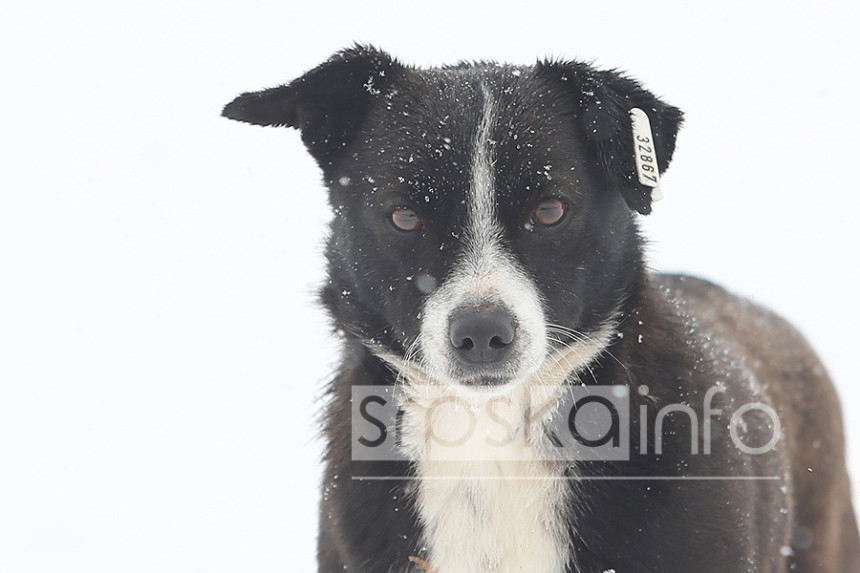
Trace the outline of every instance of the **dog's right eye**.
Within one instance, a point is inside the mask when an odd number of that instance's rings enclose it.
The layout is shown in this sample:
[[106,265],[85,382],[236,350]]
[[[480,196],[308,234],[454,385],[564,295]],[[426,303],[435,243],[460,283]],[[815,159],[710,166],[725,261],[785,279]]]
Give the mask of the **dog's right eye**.
[[405,232],[413,232],[419,230],[423,226],[423,222],[413,210],[406,207],[398,207],[391,213],[390,218],[392,223],[396,229]]

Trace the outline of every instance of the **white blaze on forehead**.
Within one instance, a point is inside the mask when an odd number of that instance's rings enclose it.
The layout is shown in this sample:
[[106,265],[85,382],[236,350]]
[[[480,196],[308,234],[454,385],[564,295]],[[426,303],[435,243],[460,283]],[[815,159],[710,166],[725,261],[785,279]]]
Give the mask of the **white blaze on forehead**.
[[487,256],[498,250],[498,241],[501,230],[496,218],[496,194],[494,177],[492,129],[496,122],[497,107],[491,93],[486,87],[482,86],[484,103],[481,122],[478,126],[473,154],[472,169],[468,202],[469,226],[467,236],[469,263],[474,266],[473,272],[480,274],[482,267],[495,261]]

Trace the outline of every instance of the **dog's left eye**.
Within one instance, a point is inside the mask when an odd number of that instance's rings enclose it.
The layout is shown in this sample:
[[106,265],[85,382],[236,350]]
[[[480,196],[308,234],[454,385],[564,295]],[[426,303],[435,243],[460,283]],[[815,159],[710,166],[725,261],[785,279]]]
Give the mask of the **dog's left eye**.
[[553,198],[548,198],[540,201],[535,208],[532,215],[532,220],[537,224],[547,227],[556,225],[561,222],[565,215],[566,209],[565,203],[559,199]]
[[399,207],[394,210],[390,216],[391,221],[395,228],[404,232],[413,232],[419,230],[424,224],[416,212],[406,207]]

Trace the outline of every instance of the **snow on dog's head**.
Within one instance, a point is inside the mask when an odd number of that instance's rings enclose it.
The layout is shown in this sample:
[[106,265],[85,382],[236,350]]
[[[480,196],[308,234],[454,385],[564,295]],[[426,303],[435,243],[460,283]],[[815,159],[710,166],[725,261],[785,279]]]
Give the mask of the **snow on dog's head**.
[[339,328],[393,365],[410,381],[440,383],[486,391],[531,383],[558,383],[593,359],[611,340],[614,315],[643,267],[634,211],[651,212],[651,190],[637,181],[630,109],[641,108],[650,119],[659,171],[667,168],[682,115],[627,78],[577,62],[541,62],[529,68],[483,63],[428,69],[411,68],[370,47],[358,47],[342,52],[288,85],[240,96],[223,110],[226,117],[263,125],[284,125],[299,128],[306,146],[322,168],[334,213],[327,250],[329,279],[322,296]]

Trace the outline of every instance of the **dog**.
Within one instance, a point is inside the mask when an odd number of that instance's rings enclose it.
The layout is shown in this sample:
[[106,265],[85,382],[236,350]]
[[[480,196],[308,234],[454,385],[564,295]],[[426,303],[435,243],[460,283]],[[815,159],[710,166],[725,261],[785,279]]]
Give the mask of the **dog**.
[[[326,444],[318,549],[319,571],[403,572],[423,569],[441,573],[843,572],[860,570],[860,549],[845,464],[840,407],[826,372],[803,337],[775,314],[699,278],[649,272],[636,218],[649,214],[674,150],[683,114],[624,74],[576,61],[547,60],[528,67],[481,62],[426,69],[406,65],[374,47],[358,45],[342,51],[287,85],[241,95],[222,109],[225,117],[257,125],[295,127],[322,172],[334,213],[327,242],[328,278],[320,297],[340,338],[341,363],[330,385],[322,423]],[[396,437],[391,457],[357,457],[356,424],[368,421]],[[477,438],[465,444],[440,437],[439,432],[464,430]],[[569,436],[604,453],[571,453]]]

